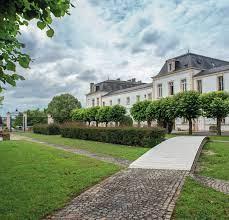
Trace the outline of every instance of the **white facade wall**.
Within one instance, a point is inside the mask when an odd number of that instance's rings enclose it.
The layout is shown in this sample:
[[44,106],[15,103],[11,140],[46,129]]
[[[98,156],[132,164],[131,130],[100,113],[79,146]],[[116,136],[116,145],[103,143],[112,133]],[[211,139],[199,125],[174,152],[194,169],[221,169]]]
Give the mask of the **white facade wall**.
[[[143,89],[138,89],[126,92],[120,92],[119,94],[115,94],[111,96],[108,95],[103,97],[102,99],[106,106],[110,106],[110,102],[112,101],[112,105],[114,105],[119,104],[123,106],[127,109],[127,113],[129,113],[130,109],[137,101],[137,96],[139,96],[140,100],[141,101],[145,100],[149,100],[149,94],[150,94],[151,98],[153,94],[151,93],[153,92],[152,87],[148,87]],[[128,105],[127,101],[127,99],[128,97],[130,101]],[[118,103],[118,101],[120,98],[120,103]],[[151,101],[152,99],[152,98],[150,99]]]
[[[193,76],[201,70],[189,69],[184,71],[177,71],[165,76],[158,78],[153,78],[153,86],[146,87],[133,90],[120,92],[112,95],[108,95],[107,92],[97,92],[87,95],[86,99],[86,107],[92,107],[92,100],[94,99],[95,106],[97,106],[97,97],[99,100],[99,106],[103,106],[104,103],[106,107],[107,106],[119,104],[123,106],[127,109],[127,113],[129,114],[131,106],[139,100],[141,101],[149,99],[149,94],[152,94],[152,99],[158,99],[158,84],[162,84],[162,97],[166,97],[169,96],[169,82],[173,82],[174,88],[174,94],[181,92],[181,80],[186,79],[187,85],[187,90],[197,90],[197,80],[202,80],[202,93],[212,92],[218,90],[218,83],[217,76],[223,76],[224,80],[224,91],[229,91],[229,71],[214,73],[207,75],[196,77]],[[200,117],[193,122],[193,129],[196,131],[208,131],[210,126],[216,125],[216,120]],[[175,130],[188,130],[188,123],[183,119],[177,119],[175,125]],[[228,116],[222,124],[222,130],[229,131],[229,118]],[[128,105],[127,101],[128,97],[130,101]],[[136,98],[139,97],[140,99]]]

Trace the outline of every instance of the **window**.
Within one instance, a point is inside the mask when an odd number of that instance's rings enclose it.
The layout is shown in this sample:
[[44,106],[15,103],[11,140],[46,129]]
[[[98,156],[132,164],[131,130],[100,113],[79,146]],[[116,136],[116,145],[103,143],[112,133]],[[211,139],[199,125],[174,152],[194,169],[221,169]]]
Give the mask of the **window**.
[[158,84],[157,86],[158,90],[158,97],[162,97],[162,84]]
[[140,100],[140,95],[137,95],[136,97],[136,101],[139,102]]
[[187,83],[186,79],[182,79],[184,80],[181,80],[181,91],[184,91],[182,92],[187,91]]
[[100,86],[96,86],[96,91],[99,91],[100,90]]
[[172,71],[172,63],[169,63],[169,71]]
[[197,80],[197,91],[200,93],[202,93],[202,80]]
[[169,82],[168,84],[169,90],[169,95],[174,95],[174,83],[173,82]]
[[226,119],[224,117],[222,120],[222,124],[225,125],[226,123]]
[[152,100],[152,93],[148,93],[148,100]]
[[110,106],[112,106],[112,100],[110,100]]
[[97,106],[99,106],[99,98],[97,98]]
[[129,105],[130,105],[130,97],[127,97],[126,100],[126,104]]
[[117,101],[117,102],[120,106],[121,101],[120,97]]
[[96,106],[95,105],[95,101],[96,100],[92,99],[92,107]]
[[103,106],[105,106],[105,102],[103,102]]
[[218,91],[220,91],[224,90],[224,85],[223,76],[219,76],[218,78],[217,76],[218,84]]
[[144,99],[146,99],[147,95],[146,97],[146,93],[144,96]]

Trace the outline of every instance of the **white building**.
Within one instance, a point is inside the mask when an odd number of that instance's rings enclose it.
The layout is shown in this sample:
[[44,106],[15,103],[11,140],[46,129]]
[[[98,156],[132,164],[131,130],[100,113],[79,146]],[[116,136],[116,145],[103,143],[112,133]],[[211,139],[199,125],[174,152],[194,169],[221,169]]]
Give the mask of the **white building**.
[[[154,82],[146,84],[141,82],[136,82],[135,79],[124,81],[119,80],[121,79],[113,80],[108,80],[97,84],[91,83],[90,92],[86,96],[86,103],[87,107],[98,106],[111,106],[117,104],[124,105],[127,109],[128,112],[132,105],[138,101],[161,99],[159,98],[170,96],[182,91],[195,90],[203,93],[222,90],[229,91],[229,62],[191,53],[188,53],[183,55],[167,60],[158,74],[152,78]],[[193,123],[193,130],[200,131],[209,130],[209,126],[216,124],[215,120],[201,117]],[[176,129],[187,130],[188,126],[186,121],[182,119],[177,119],[175,127]],[[227,118],[223,121],[222,130],[229,130],[229,118]]]

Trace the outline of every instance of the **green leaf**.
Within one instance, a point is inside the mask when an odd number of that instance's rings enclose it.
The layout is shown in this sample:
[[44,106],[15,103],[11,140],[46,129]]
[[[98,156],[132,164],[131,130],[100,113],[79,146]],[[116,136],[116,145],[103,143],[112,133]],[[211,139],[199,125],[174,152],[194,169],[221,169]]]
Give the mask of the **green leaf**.
[[11,71],[15,71],[16,69],[16,67],[14,63],[10,61],[8,61],[6,65],[6,69]]
[[28,68],[29,66],[30,60],[29,56],[20,56],[19,58],[19,62],[20,66],[22,66],[24,68]]
[[46,32],[47,36],[51,38],[52,38],[54,34],[54,30],[51,28],[47,31]]
[[41,21],[38,21],[37,23],[37,27],[41,29],[42,30],[46,27],[46,23]]

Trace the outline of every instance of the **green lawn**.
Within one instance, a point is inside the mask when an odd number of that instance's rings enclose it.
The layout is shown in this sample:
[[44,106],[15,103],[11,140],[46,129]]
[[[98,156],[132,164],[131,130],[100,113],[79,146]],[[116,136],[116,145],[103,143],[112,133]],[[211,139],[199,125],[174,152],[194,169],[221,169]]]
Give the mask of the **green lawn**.
[[229,136],[210,136],[210,140],[212,141],[216,140],[225,141],[229,141]]
[[174,219],[193,219],[197,220],[218,219],[229,219],[229,196],[222,193],[216,191],[210,188],[205,187],[197,183],[189,177],[185,183],[180,196],[176,204],[176,207],[174,211]]
[[106,177],[116,172],[120,169],[118,166],[93,159],[46,147],[44,145],[22,141],[8,141],[4,142],[0,142],[0,220],[23,219],[39,219],[56,209],[61,207],[72,198],[87,188],[97,183]]
[[82,140],[76,139],[64,138],[58,135],[45,135],[30,133],[20,133],[20,135],[22,135],[33,138],[50,143],[58,144],[85,150],[89,151],[89,152],[112,156],[116,158],[118,158],[130,160],[135,160],[143,154],[149,150],[149,148],[137,147],[131,147],[123,145],[119,145],[107,143],[103,143],[99,142]]
[[198,173],[201,175],[203,175],[220,179],[229,180],[229,143],[209,142],[204,146],[203,151],[199,160],[200,164],[200,170]]

